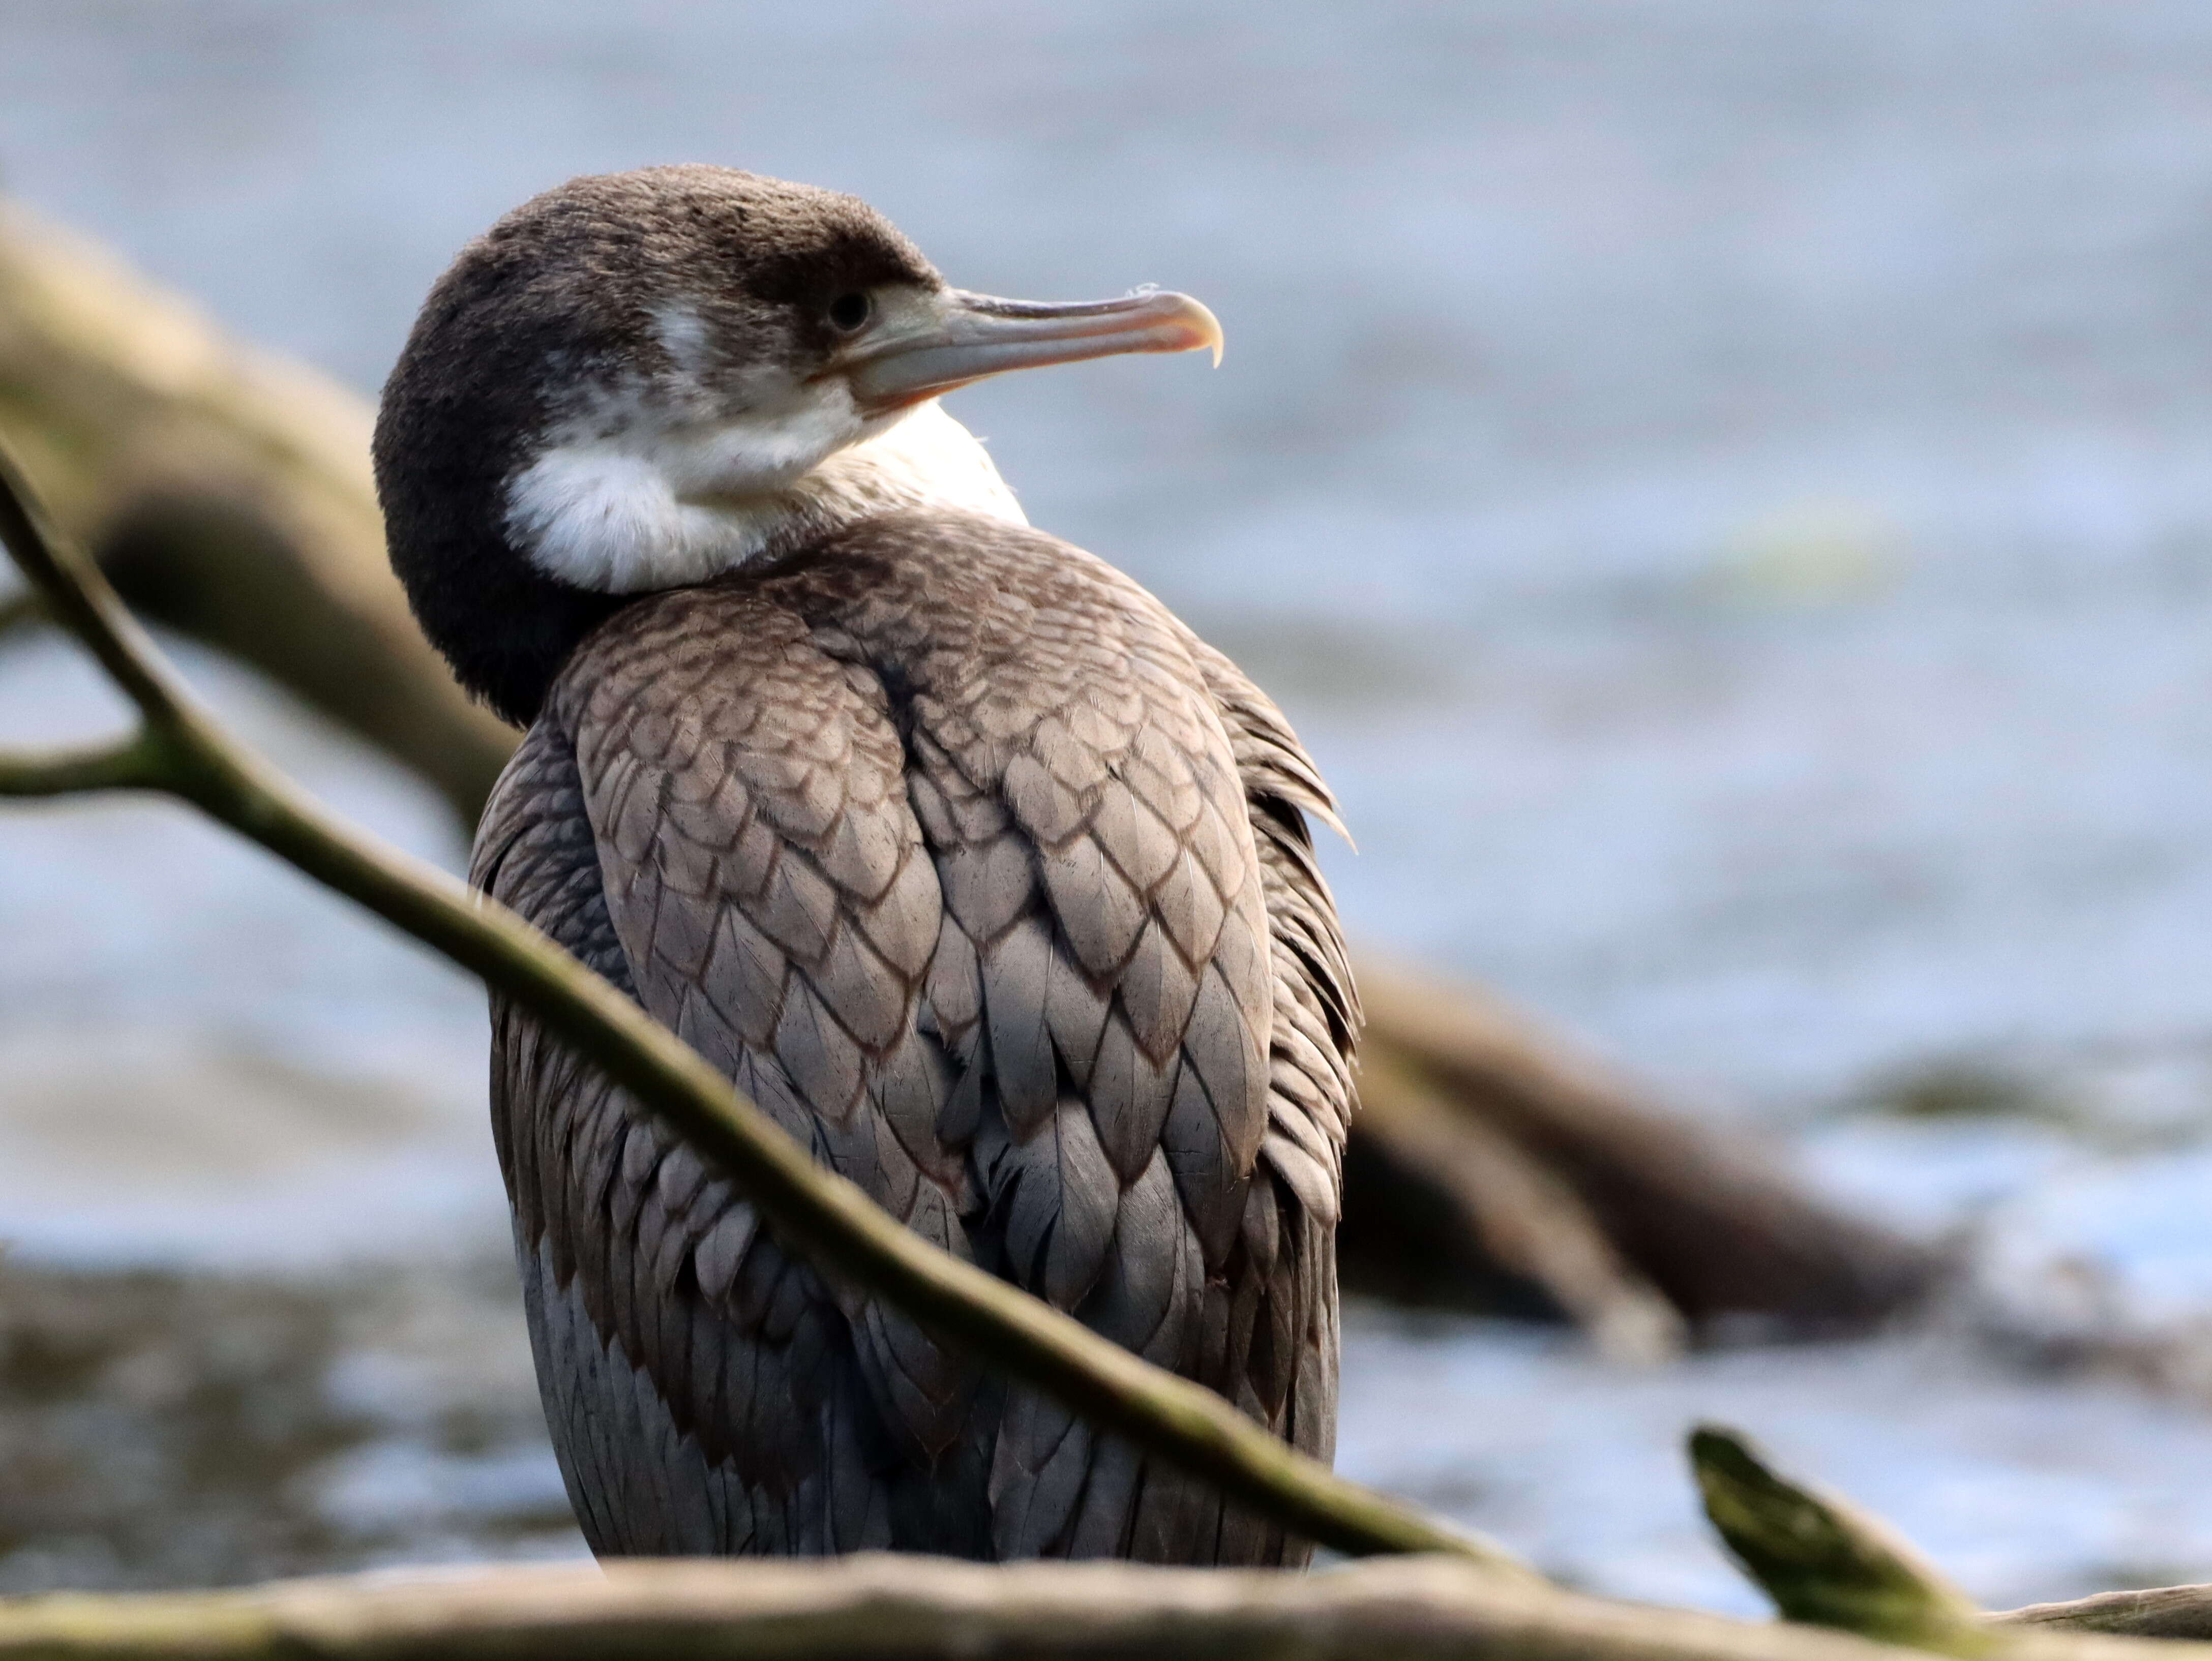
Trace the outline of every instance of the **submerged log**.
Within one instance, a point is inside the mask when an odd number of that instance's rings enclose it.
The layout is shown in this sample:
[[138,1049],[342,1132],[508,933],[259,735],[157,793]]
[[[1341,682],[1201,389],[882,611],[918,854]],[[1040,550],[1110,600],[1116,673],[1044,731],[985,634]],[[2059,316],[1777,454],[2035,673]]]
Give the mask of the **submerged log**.
[[1688,1332],[1681,1312],[1618,1250],[1604,1226],[1573,1187],[1497,1125],[1494,1117],[1434,1076],[1418,1052],[1397,1043],[1386,997],[1364,1041],[1359,1075],[1361,1115],[1346,1156],[1346,1222],[1341,1232],[1340,1272],[1349,1288],[1406,1302],[1462,1305],[1487,1299],[1496,1309],[1540,1318],[1555,1312],[1574,1321],[1607,1357],[1629,1363],[1665,1360],[1682,1349]]
[[[0,429],[65,532],[94,550],[126,598],[147,617],[246,661],[430,780],[468,823],[517,736],[463,695],[414,625],[387,565],[366,453],[371,414],[362,399],[319,376],[234,341],[174,297],[20,208],[0,203]],[[1576,1320],[1611,1355],[1651,1358],[1739,1316],[1790,1331],[1864,1328],[1907,1308],[1935,1285],[1941,1265],[1933,1252],[1838,1214],[1750,1152],[1646,1100],[1490,997],[1365,961],[1359,970],[1369,1015],[1362,1085],[1366,1104],[1347,1155],[1344,1254],[1348,1283],[1395,1296]]]
[[[1795,1334],[1864,1329],[1912,1306],[1936,1288],[1943,1266],[1936,1253],[1821,1203],[1752,1148],[1662,1106],[1519,1012],[1480,991],[1365,957],[1357,966],[1368,1015],[1358,1140],[1347,1158],[1346,1252],[1355,1279],[1365,1273],[1366,1229],[1387,1227],[1402,1237],[1390,1255],[1394,1271],[1415,1276],[1401,1293],[1439,1294],[1433,1276],[1470,1276],[1481,1263],[1519,1278],[1599,1332],[1656,1294],[1695,1328],[1747,1319]],[[1493,1186],[1504,1185],[1497,1161],[1478,1150],[1477,1136],[1510,1145],[1550,1186],[1517,1197],[1450,1194],[1473,1161],[1487,1161]],[[1532,1241],[1522,1249],[1510,1238],[1517,1226]]]

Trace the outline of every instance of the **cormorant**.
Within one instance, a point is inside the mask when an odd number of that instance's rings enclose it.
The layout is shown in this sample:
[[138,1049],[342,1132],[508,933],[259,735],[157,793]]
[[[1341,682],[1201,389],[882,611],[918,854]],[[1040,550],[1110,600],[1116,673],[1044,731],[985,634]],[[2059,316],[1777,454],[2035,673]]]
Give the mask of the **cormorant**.
[[[1179,294],[1041,306],[952,290],[908,240],[856,198],[720,168],[687,165],[576,179],[522,205],[466,247],[434,288],[383,394],[374,456],[392,558],[422,626],[467,688],[528,731],[483,815],[471,876],[677,1030],[814,1153],[915,1229],[1227,1398],[1310,1455],[1332,1454],[1339,1342],[1334,1248],[1357,1001],[1306,817],[1335,822],[1328,791],[1274,704],[1140,586],[1091,555],[1030,528],[983,450],[935,398],[1004,370],[1122,353],[1220,347],[1212,314]],[[491,1096],[543,1398],[570,1500],[601,1554],[814,1554],[882,1547],[988,1558],[1108,1555],[1190,1564],[1303,1562],[1307,1545],[933,1340],[896,1311],[786,1251],[732,1188],[512,1002],[494,996]]]

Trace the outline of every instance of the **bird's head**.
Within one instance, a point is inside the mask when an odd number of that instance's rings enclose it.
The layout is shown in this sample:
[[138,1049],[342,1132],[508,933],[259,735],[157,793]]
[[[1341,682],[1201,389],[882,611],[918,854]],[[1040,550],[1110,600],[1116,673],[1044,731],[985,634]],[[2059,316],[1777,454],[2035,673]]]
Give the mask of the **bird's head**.
[[689,165],[575,179],[523,205],[467,247],[434,288],[384,392],[374,448],[392,561],[425,628],[465,683],[511,719],[530,719],[566,652],[621,597],[696,583],[870,512],[923,506],[1020,517],[981,446],[934,404],[939,394],[1009,370],[1132,352],[1220,349],[1218,324],[1194,300],[1156,291],[1074,305],[1009,301],[952,289],[898,230],[857,198],[726,169]]

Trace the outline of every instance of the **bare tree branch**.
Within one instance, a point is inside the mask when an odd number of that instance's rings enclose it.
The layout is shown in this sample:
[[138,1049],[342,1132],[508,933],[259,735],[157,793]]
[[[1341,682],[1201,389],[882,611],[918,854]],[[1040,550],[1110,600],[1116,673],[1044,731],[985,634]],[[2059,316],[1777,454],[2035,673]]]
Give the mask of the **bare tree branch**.
[[2035,1604],[1989,1616],[1993,1624],[2165,1640],[2212,1640],[2212,1585],[2195,1585],[2102,1593],[2070,1602]]
[[161,770],[160,749],[143,733],[112,744],[33,752],[0,751],[0,797],[32,797],[91,792],[108,790],[150,788],[158,785]]
[[0,197],[0,433],[37,485],[53,521],[75,544],[92,550],[137,614],[250,663],[428,778],[470,824],[517,736],[459,688],[414,621],[386,564],[368,452],[373,412],[357,395],[302,365],[228,336],[181,297],[20,203]]

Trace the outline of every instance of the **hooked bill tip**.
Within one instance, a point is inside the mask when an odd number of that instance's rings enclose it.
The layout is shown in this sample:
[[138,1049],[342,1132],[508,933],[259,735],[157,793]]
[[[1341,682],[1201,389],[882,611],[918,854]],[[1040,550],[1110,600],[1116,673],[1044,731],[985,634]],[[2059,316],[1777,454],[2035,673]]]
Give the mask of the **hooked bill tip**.
[[1164,297],[1176,304],[1179,322],[1186,330],[1184,350],[1210,349],[1212,367],[1218,368],[1224,355],[1224,336],[1218,320],[1208,307],[1188,295],[1175,294]]

